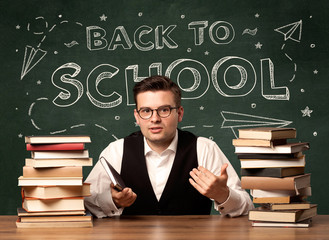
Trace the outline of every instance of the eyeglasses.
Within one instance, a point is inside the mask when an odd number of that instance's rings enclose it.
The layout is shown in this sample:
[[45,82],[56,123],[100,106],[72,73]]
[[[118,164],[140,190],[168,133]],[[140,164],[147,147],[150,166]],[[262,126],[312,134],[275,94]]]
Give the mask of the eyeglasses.
[[137,112],[138,114],[142,119],[146,120],[151,118],[153,114],[153,111],[156,111],[158,116],[162,118],[166,118],[170,116],[172,109],[177,109],[180,107],[162,106],[156,109],[147,108],[147,107],[139,109]]

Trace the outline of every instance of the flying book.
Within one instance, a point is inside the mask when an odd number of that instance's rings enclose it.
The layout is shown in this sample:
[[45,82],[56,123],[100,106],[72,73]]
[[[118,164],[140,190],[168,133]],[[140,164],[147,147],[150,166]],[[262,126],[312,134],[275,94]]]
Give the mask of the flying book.
[[255,221],[252,221],[252,226],[255,227],[276,227],[293,228],[307,228],[311,226],[312,222],[312,218],[310,218],[308,219],[300,222],[294,223],[274,222]]
[[114,185],[115,189],[118,189],[116,190],[121,191],[126,187],[123,180],[120,175],[112,166],[106,159],[102,157],[100,160],[102,165],[110,178],[111,181]]
[[315,203],[310,209],[288,210],[277,211],[258,209],[253,210],[249,211],[249,220],[254,221],[259,221],[278,222],[289,222],[293,223],[305,220],[313,217],[317,215],[317,206]]
[[268,140],[283,139],[296,138],[296,129],[294,128],[285,128],[265,127],[258,127],[260,128],[255,128],[239,129],[239,138],[254,139],[261,139]]
[[302,143],[289,143],[284,145],[280,145],[271,147],[261,147],[243,146],[239,146],[235,147],[235,153],[258,153],[277,154],[281,154],[279,153],[286,154],[301,152],[307,150],[310,148],[309,143],[305,142],[300,142]]
[[307,187],[310,187],[310,180],[311,174],[305,174],[301,175],[293,176],[281,178],[266,177],[262,177],[246,176],[241,177],[241,187],[244,189],[250,189],[271,190],[296,190]]
[[51,186],[24,186],[22,187],[23,195],[26,197],[44,199],[66,198],[75,197],[81,197],[90,196],[90,184],[86,183],[85,183],[81,186],[59,186],[55,185]]
[[77,166],[92,166],[93,164],[93,159],[91,158],[78,158],[50,159],[40,159],[26,158],[25,161],[25,166],[28,166],[36,168],[55,167]]
[[77,150],[75,151],[31,151],[31,157],[34,159],[53,159],[74,158],[89,158],[89,151],[87,150]]
[[240,159],[241,168],[243,169],[254,168],[274,168],[293,167],[304,167],[306,163],[305,158],[305,156],[303,156],[298,158],[279,160],[281,159],[270,159],[272,160],[266,159]]
[[25,139],[25,143],[30,144],[44,144],[63,143],[90,143],[91,141],[90,136],[80,135],[44,135],[42,136],[26,136]]
[[232,144],[235,146],[246,146],[265,147],[272,147],[274,146],[287,144],[287,140],[285,139],[270,140],[260,139],[255,139],[237,138],[239,139],[234,139],[232,140]]
[[284,177],[297,175],[304,174],[304,167],[274,167],[272,168],[241,168],[241,176],[254,176],[273,177],[280,177],[280,178]]
[[56,143],[52,144],[26,144],[26,150],[29,151],[55,151],[72,150],[84,150],[84,146],[85,147],[84,143]]
[[49,185],[64,186],[82,186],[83,184],[83,177],[26,177],[20,176],[18,179],[18,186],[45,186]]

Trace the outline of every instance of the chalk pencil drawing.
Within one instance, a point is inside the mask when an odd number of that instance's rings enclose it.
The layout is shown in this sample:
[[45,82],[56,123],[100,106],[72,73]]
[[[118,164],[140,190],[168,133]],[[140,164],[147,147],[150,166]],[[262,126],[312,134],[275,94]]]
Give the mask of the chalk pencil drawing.
[[284,35],[284,41],[290,40],[294,41],[299,42],[301,41],[302,33],[302,20],[282,26],[278,28],[274,29],[274,31],[278,32]]
[[[284,41],[291,40],[300,43],[302,36],[302,20],[299,20],[299,21],[288,24],[275,29],[273,30],[282,34],[283,34],[284,38]],[[290,82],[294,81],[296,75],[297,69],[297,65],[290,56],[286,53],[284,53],[287,58],[293,63],[294,67],[294,73],[290,80],[289,79]],[[281,48],[282,51],[285,47],[285,44],[283,44]]]
[[[42,37],[40,41],[37,45],[36,47],[28,45],[25,48],[25,52],[24,57],[21,74],[21,80],[44,58],[48,51],[41,49],[41,44],[45,41],[47,37],[47,33],[51,33],[58,25],[66,24],[70,22],[67,20],[63,20],[58,24],[54,24],[49,28],[49,24],[45,19],[43,16],[39,16],[34,19],[35,23],[35,25],[40,25],[40,21],[42,21],[43,27],[42,26],[37,28],[37,30],[32,30],[32,26],[30,22],[28,23],[27,24],[27,31],[30,32],[35,35],[42,35]],[[66,43],[65,46],[69,47],[73,47],[73,46],[78,44],[78,42],[72,39],[71,43]],[[75,24],[82,27],[83,25],[82,23],[76,22],[75,23]],[[59,19],[63,16],[59,15]]]
[[24,58],[23,63],[21,74],[21,80],[23,79],[26,74],[30,71],[44,58],[47,53],[48,52],[41,49],[35,49],[34,47],[27,45],[25,48]]
[[[274,73],[274,65],[270,58],[266,58],[268,59],[261,59],[261,83],[262,95],[265,99],[272,100],[289,100],[290,98],[290,93],[288,87],[277,87],[275,86]],[[270,94],[266,92],[271,92],[271,94]]]
[[[101,64],[93,69],[89,74],[87,78],[87,91],[86,93],[91,102],[97,107],[102,108],[112,108],[117,106],[121,104],[122,102],[122,95],[114,91],[111,93],[107,95],[100,92],[98,87],[101,82],[102,81],[106,79],[112,79],[112,77],[116,75],[119,71],[119,69],[109,64]],[[95,83],[89,79],[96,79]],[[97,95],[99,99],[96,99],[95,95]]]
[[260,116],[253,115],[249,114],[234,112],[225,111],[221,111],[221,115],[223,119],[222,123],[221,128],[230,128],[237,139],[239,137],[238,136],[236,132],[238,128],[254,127],[269,126],[284,127],[291,124],[293,122],[291,121],[283,120],[279,119]]
[[250,36],[255,36],[257,34],[258,30],[258,28],[252,29],[247,28],[243,31],[242,35],[247,34],[252,35]]
[[310,117],[311,117],[311,113],[314,111],[312,110],[307,106],[306,106],[304,110],[301,110],[302,114],[302,117],[307,117],[305,116]]
[[[216,90],[222,95],[228,97],[239,97],[248,95],[255,87],[257,78],[255,69],[251,62],[245,59],[235,56],[228,56],[221,59],[214,64],[211,75],[211,79]],[[227,77],[228,71],[233,68],[237,69],[240,74],[240,83],[233,85],[229,83],[229,79]],[[218,81],[219,79],[223,79],[219,85]],[[218,78],[218,75],[222,77]],[[239,62],[239,64],[236,63]]]

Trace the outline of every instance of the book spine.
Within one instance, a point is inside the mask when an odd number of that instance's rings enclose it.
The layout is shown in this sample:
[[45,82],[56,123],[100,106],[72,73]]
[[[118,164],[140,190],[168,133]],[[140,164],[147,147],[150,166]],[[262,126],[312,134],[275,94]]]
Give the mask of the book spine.
[[29,151],[53,151],[70,150],[84,150],[85,147],[84,143],[64,143],[62,144],[26,144],[26,150]]

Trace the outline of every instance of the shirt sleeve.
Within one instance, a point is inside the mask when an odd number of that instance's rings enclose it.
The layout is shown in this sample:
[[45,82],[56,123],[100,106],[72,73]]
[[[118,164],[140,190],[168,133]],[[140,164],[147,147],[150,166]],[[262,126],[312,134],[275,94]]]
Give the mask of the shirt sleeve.
[[234,217],[242,215],[247,215],[249,211],[254,208],[254,206],[251,200],[249,194],[245,190],[241,188],[241,183],[239,178],[236,172],[231,164],[227,158],[221,150],[216,143],[206,138],[199,137],[197,143],[197,149],[198,161],[199,165],[203,166],[216,175],[220,175],[220,170],[222,165],[226,163],[228,164],[227,172],[228,174],[228,178],[227,185],[229,189],[229,195],[225,202],[221,203],[214,202],[214,208],[218,211],[223,215],[227,215],[231,217]]
[[[121,215],[123,210],[122,208],[117,208],[112,199],[111,191],[110,187],[111,181],[109,177],[103,167],[99,160],[98,160],[88,176],[85,182],[91,184],[90,186],[91,196],[85,198],[85,206],[92,214],[98,218],[108,217],[113,216]],[[120,173],[121,169],[121,163],[123,147],[123,138],[117,141],[112,143],[107,147],[103,151],[100,155],[100,158],[103,157],[110,162],[113,167]]]

